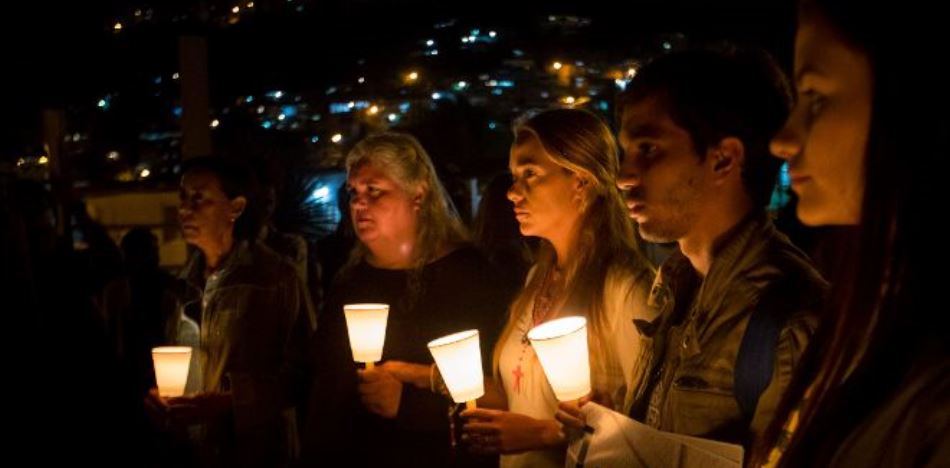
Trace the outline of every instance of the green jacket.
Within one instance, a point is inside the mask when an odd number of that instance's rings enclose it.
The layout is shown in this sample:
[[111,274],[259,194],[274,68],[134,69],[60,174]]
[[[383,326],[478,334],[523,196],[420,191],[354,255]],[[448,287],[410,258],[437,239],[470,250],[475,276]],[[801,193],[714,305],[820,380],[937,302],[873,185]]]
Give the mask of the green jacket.
[[[660,268],[649,298],[651,306],[658,308],[658,319],[637,324],[643,339],[642,349],[626,404],[632,417],[660,430],[741,444],[749,447],[768,425],[818,322],[817,314],[827,286],[807,257],[776,229],[765,213],[750,215],[717,242],[708,276],[701,278],[681,251],[674,253]],[[753,343],[743,344],[750,318],[757,315],[760,323],[750,335],[758,335],[758,352],[745,352],[743,359],[759,366],[739,365],[740,349]]]
[[201,454],[206,466],[287,466],[295,457],[298,447],[294,407],[306,390],[305,350],[315,327],[315,317],[306,289],[290,264],[263,245],[240,242],[214,274],[203,280],[204,259],[197,251],[182,271],[181,278],[189,285],[179,307],[200,316],[200,346],[198,350],[204,392],[231,392],[234,411],[226,418],[205,426]]

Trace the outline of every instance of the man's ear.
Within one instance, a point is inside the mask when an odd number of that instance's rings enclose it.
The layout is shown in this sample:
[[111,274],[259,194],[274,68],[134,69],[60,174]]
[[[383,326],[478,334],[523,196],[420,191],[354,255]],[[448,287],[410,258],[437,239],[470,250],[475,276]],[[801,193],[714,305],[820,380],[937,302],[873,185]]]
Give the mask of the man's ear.
[[247,205],[247,198],[243,196],[239,196],[229,201],[230,209],[230,218],[232,222],[236,221],[243,213]]
[[735,174],[740,174],[744,164],[745,154],[745,150],[744,145],[741,140],[735,137],[727,137],[722,139],[719,143],[709,149],[706,156],[708,164],[713,174],[713,180],[717,182],[724,180]]

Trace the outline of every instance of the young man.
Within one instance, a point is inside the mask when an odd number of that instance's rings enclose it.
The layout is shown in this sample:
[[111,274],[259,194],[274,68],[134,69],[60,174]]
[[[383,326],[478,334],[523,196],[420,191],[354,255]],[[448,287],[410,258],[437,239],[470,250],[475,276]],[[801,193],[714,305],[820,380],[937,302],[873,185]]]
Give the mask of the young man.
[[667,55],[644,67],[617,103],[623,159],[619,184],[642,237],[653,242],[677,242],[680,249],[662,264],[649,299],[661,311],[657,321],[637,324],[647,343],[627,403],[632,417],[660,430],[748,445],[767,427],[817,324],[817,312],[826,285],[807,257],[773,226],[766,211],[781,162],[769,156],[768,143],[788,115],[790,98],[786,81],[768,57],[750,52],[698,50]]

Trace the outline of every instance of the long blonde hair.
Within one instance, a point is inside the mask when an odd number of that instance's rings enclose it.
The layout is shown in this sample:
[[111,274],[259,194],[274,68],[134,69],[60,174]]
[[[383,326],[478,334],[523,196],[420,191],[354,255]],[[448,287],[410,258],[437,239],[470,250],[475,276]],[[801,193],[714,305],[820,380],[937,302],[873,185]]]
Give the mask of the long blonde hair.
[[[532,135],[538,138],[544,149],[556,164],[587,182],[587,196],[581,208],[583,212],[577,222],[579,233],[575,242],[585,247],[570,249],[577,254],[567,260],[563,273],[565,304],[573,310],[586,311],[588,326],[592,369],[608,369],[617,364],[616,357],[609,350],[609,327],[604,295],[608,274],[613,271],[649,284],[652,268],[640,250],[635,231],[616,183],[619,166],[618,148],[610,129],[601,119],[586,111],[578,109],[552,109],[518,121],[514,124],[515,144]],[[497,377],[501,349],[517,327],[521,315],[532,303],[548,273],[557,266],[556,254],[551,243],[542,239],[534,268],[534,273],[511,305],[508,320],[494,350],[494,369]]]
[[[412,135],[396,132],[382,132],[368,136],[357,144],[347,155],[345,165],[348,175],[361,166],[371,165],[384,171],[404,192],[413,193],[421,187],[423,193],[413,251],[412,276],[416,281],[423,266],[435,260],[448,249],[466,242],[469,236],[447,192],[439,180],[430,158],[419,142]],[[347,271],[365,259],[369,249],[358,239],[343,270]]]

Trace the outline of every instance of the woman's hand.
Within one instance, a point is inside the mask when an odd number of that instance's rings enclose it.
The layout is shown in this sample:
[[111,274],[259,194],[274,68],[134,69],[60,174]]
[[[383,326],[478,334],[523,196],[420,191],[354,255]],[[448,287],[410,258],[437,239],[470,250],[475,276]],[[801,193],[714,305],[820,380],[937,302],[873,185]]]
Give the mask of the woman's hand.
[[509,454],[557,447],[564,444],[565,439],[559,423],[554,420],[541,420],[513,412],[485,409],[465,410],[460,416],[466,421],[464,426],[462,440],[467,443],[473,452],[487,454]]
[[556,420],[562,424],[564,432],[569,436],[568,438],[573,439],[573,436],[581,434],[588,429],[585,416],[580,409],[591,400],[590,394],[576,401],[560,402],[558,406],[558,410],[555,416]]
[[232,411],[233,401],[230,393],[201,393],[189,396],[174,397],[163,400],[167,407],[166,412],[169,424],[177,426],[185,426],[212,421]]
[[383,369],[402,383],[409,384],[421,389],[430,389],[431,385],[431,380],[434,370],[431,365],[425,365],[399,361],[387,361],[376,367]]
[[370,411],[382,417],[391,419],[397,416],[401,399],[403,383],[381,366],[366,370],[358,370],[359,379],[358,390],[363,405]]

